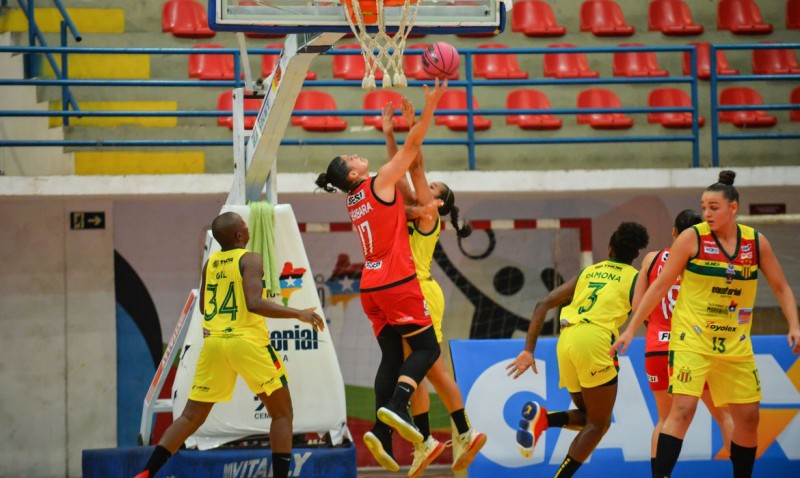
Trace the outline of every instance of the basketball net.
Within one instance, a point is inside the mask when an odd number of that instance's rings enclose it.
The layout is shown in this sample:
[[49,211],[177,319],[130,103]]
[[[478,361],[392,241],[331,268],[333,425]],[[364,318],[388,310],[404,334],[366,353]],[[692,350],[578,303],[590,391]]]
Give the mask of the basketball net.
[[[362,81],[362,88],[373,91],[376,87],[375,72],[379,66],[383,73],[382,88],[401,87],[407,86],[407,81],[403,69],[403,54],[406,44],[406,40],[415,22],[419,5],[418,0],[343,0],[349,26],[362,47],[361,51],[365,62],[365,75]],[[402,8],[397,33],[392,37],[386,32],[385,21],[385,7],[395,7]],[[366,27],[377,25],[377,31],[372,37]]]

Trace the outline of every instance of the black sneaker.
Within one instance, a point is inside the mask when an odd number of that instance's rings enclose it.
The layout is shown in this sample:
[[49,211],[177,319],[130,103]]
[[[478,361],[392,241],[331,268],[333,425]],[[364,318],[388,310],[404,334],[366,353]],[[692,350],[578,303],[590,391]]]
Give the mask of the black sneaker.
[[407,411],[397,409],[388,405],[380,408],[377,412],[378,419],[382,422],[390,426],[394,429],[406,440],[414,444],[419,444],[423,442],[423,436],[413,424],[410,416]]

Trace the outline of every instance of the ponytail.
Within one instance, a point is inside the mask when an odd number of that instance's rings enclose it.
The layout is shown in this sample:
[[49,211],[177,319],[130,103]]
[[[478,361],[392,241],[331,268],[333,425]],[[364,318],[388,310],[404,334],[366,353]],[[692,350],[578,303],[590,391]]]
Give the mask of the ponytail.
[[463,226],[458,223],[459,208],[454,203],[455,201],[454,194],[450,188],[444,183],[440,183],[441,185],[440,199],[444,203],[438,209],[439,215],[442,216],[450,214],[452,224],[459,238],[467,238],[472,232],[472,228],[470,224],[465,221]]

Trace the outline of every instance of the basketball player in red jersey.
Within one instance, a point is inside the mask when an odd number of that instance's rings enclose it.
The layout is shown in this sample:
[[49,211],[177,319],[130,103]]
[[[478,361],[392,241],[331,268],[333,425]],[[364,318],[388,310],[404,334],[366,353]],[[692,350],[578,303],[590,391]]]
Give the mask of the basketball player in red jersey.
[[[651,390],[657,406],[658,419],[653,432],[651,443],[651,467],[655,462],[657,440],[672,404],[672,395],[667,392],[669,383],[668,358],[672,314],[681,285],[679,276],[660,303],[650,315],[646,325],[645,368]],[[633,311],[637,308],[649,285],[654,282],[663,269],[669,254],[669,247],[660,251],[649,252],[643,259],[640,275],[635,287],[633,302]],[[733,422],[728,407],[715,407],[707,386],[705,386],[701,398],[719,425],[727,454],[733,430]],[[702,222],[701,216],[695,210],[687,209],[676,215],[672,232],[673,241],[682,232],[694,225]]]
[[[375,378],[376,412],[378,420],[373,430],[363,436],[366,446],[381,465],[393,471],[398,469],[396,462],[386,453],[384,443],[391,442],[391,427],[397,430],[403,438],[417,445],[424,439],[413,424],[408,411],[408,404],[411,395],[440,355],[440,349],[416,274],[407,228],[405,207],[397,186],[418,154],[438,102],[447,87],[446,79],[440,86],[438,78],[432,90],[425,86],[425,104],[419,118],[409,132],[404,145],[391,160],[381,166],[375,176],[370,176],[368,161],[356,155],[336,156],[316,181],[317,186],[329,192],[339,189],[347,194],[346,203],[349,216],[360,239],[365,260],[361,280],[360,298],[365,312],[371,323],[383,355]],[[404,337],[413,352],[404,361],[402,343]]]

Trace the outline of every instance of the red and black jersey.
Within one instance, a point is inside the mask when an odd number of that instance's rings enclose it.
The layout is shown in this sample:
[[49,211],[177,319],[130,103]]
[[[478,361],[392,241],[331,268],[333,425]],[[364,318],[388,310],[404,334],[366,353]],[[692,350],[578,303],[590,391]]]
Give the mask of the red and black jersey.
[[[672,313],[679,293],[681,281],[681,277],[679,276],[672,285],[669,290],[649,316],[646,332],[646,344],[645,353],[661,352],[665,353],[668,352],[670,337]],[[647,274],[648,283],[652,284],[661,272],[669,255],[669,249],[664,249],[658,253],[651,264]]]

